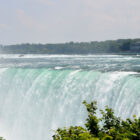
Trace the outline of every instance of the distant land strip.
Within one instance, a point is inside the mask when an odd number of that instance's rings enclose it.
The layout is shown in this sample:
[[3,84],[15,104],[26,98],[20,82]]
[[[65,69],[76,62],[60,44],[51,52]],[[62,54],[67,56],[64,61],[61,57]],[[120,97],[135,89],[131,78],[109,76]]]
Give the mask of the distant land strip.
[[133,54],[140,53],[140,38],[138,39],[122,39],[114,40],[100,41],[82,42],[70,42],[66,43],[50,44],[28,44],[30,43],[11,45],[0,45],[0,54],[84,54],[107,54],[113,53],[118,54]]

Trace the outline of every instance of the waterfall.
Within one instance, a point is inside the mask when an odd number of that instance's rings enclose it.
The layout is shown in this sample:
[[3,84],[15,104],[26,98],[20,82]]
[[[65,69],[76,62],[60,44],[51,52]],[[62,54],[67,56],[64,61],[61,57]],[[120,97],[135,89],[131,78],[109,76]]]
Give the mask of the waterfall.
[[117,116],[121,116],[123,118],[131,117],[135,114],[140,117],[139,107],[140,109],[140,78],[135,76],[134,76],[132,72],[102,72],[90,70],[65,70],[57,69],[57,70],[46,68],[4,68],[0,68],[0,135],[4,137],[8,140],[51,140],[51,137],[56,129],[59,127],[74,125],[84,125],[86,116],[87,118],[86,110],[82,102],[84,100],[90,101],[97,100],[99,108],[103,108],[106,105],[113,108]]

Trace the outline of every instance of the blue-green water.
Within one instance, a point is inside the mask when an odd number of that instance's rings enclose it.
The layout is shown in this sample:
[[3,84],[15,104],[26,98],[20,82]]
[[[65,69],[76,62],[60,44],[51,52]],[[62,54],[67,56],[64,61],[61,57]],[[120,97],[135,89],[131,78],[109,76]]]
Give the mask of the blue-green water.
[[87,116],[85,108],[81,101],[85,100],[90,101],[97,100],[99,108],[103,108],[107,104],[115,110],[115,114],[124,118],[133,116],[133,113],[140,117],[140,79],[139,75],[140,67],[140,60],[139,56],[120,56],[106,55],[98,56],[100,55],[80,56],[60,56],[54,55],[50,56],[36,55],[26,55],[21,57],[18,55],[2,55],[0,58],[0,134],[8,140],[50,140],[54,130],[60,127],[74,125],[83,125]]

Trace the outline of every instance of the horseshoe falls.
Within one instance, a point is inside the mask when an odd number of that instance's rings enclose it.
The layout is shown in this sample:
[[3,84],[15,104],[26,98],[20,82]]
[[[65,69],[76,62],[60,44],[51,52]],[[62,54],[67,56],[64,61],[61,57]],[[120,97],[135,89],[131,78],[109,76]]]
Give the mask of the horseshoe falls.
[[98,102],[98,107],[102,109],[106,105],[114,109],[115,114],[124,118],[131,117],[135,114],[140,117],[140,73],[139,75],[140,67],[140,60],[139,56],[121,55],[89,55],[85,56],[75,55],[26,55],[22,57],[19,55],[0,55],[0,135],[9,140],[51,140],[55,130],[59,127],[80,125],[84,125],[87,116],[85,107],[82,103],[83,99],[89,102],[95,100]]

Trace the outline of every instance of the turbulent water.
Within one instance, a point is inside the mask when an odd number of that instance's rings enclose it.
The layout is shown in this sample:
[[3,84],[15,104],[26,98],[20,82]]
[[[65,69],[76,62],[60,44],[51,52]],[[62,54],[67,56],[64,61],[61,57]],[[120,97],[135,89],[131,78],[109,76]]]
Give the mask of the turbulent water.
[[63,55],[59,56],[55,55],[27,55],[23,56],[19,55],[1,55],[0,58],[0,135],[4,137],[8,140],[51,140],[55,129],[59,127],[74,125],[84,125],[85,119],[87,116],[85,108],[81,101],[85,100],[90,101],[97,100],[99,108],[101,108],[108,105],[114,109],[117,116],[121,116],[122,118],[131,117],[135,114],[140,117],[140,77],[139,73],[140,69],[140,60],[139,56],[96,55],[82,56],[69,56]]

